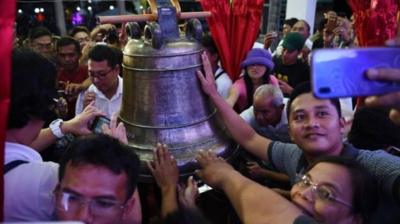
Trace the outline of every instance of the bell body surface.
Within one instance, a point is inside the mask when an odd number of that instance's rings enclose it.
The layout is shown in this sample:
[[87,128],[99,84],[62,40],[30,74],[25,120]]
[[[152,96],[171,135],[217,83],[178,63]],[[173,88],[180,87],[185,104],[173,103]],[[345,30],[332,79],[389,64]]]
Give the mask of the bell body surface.
[[[154,35],[152,40],[144,37],[140,39],[131,39],[124,48],[123,65],[123,77],[124,83],[122,104],[119,118],[124,124],[127,131],[129,146],[134,149],[142,162],[141,180],[145,181],[152,178],[145,165],[145,161],[150,161],[153,157],[153,151],[157,143],[166,144],[172,154],[177,160],[181,175],[184,176],[191,175],[197,167],[195,158],[199,150],[210,150],[223,157],[229,159],[237,149],[237,144],[231,140],[217,115],[216,110],[208,100],[206,95],[202,91],[199,80],[196,75],[196,71],[202,69],[201,54],[203,50],[202,46],[194,39],[183,36],[173,40],[163,40],[161,44],[154,42]],[[154,48],[155,44],[159,47]]]

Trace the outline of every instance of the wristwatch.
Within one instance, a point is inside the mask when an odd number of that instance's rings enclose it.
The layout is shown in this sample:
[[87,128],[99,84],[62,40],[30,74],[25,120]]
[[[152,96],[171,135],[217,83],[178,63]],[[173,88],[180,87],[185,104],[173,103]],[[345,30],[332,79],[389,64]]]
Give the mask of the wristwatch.
[[52,121],[49,126],[49,127],[55,137],[56,136],[58,138],[62,138],[64,136],[64,132],[63,134],[61,130],[61,125],[63,122],[63,120],[61,119],[57,119],[53,121]]

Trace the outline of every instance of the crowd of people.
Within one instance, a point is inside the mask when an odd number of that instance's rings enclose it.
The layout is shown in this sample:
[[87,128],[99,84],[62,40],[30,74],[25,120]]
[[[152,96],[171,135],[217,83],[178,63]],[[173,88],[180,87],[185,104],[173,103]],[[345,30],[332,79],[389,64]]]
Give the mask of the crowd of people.
[[[294,18],[286,20],[283,26],[283,35],[276,48],[271,44],[278,37],[273,33],[266,34],[262,48],[250,49],[241,65],[243,75],[237,80],[232,80],[220,65],[218,50],[211,35],[206,33],[201,41],[205,51],[200,55],[204,66],[197,73],[199,86],[217,109],[219,116],[230,135],[252,159],[246,161],[245,170],[236,169],[222,158],[205,149],[197,154],[196,159],[200,168],[195,172],[197,177],[181,178],[176,160],[163,142],[154,146],[153,161],[147,161],[147,168],[152,174],[161,194],[159,219],[164,223],[213,223],[213,217],[207,215],[195,204],[199,194],[196,179],[225,194],[238,217],[235,223],[399,223],[400,216],[400,91],[366,98],[364,104],[356,107],[353,98],[318,99],[312,93],[310,82],[310,56],[316,48],[344,48],[358,45],[349,18],[329,10],[314,36],[310,37],[310,27],[306,21]],[[142,223],[142,204],[138,189],[139,176],[141,169],[139,158],[129,147],[124,125],[116,120],[121,106],[123,91],[122,62],[122,50],[127,40],[114,25],[104,24],[90,31],[84,27],[75,27],[68,36],[57,37],[41,26],[30,30],[27,40],[16,42],[12,54],[11,96],[5,146],[4,189],[4,221],[81,221],[85,223]],[[367,79],[400,83],[400,69],[371,69],[366,72]],[[102,133],[92,133],[90,127],[96,117],[105,117],[110,123],[101,127]],[[60,149],[61,153],[46,158],[47,152]],[[389,40],[388,44],[399,46],[400,40]]]

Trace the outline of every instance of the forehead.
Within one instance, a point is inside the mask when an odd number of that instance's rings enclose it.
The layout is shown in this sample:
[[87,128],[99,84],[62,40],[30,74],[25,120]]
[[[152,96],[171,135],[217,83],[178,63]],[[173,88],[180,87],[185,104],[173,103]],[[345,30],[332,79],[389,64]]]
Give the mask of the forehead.
[[290,107],[290,113],[293,113],[297,111],[306,111],[313,110],[316,108],[324,107],[330,110],[336,110],[336,109],[330,100],[324,99],[318,99],[313,96],[312,93],[305,93],[296,97],[293,101]]
[[85,38],[89,36],[86,32],[80,31],[82,32],[79,32],[75,33],[74,38]]
[[273,97],[268,95],[267,96],[259,95],[254,97],[254,107],[272,107],[274,106],[272,101],[273,99]]
[[88,62],[88,69],[91,70],[96,70],[109,69],[110,67],[107,60],[97,61],[96,61],[89,59]]
[[302,29],[306,30],[307,28],[306,24],[302,21],[299,21],[295,23],[293,27],[293,29],[297,30]]
[[352,191],[352,186],[350,173],[346,167],[336,164],[325,162],[321,162],[316,164],[313,168],[309,170],[308,174],[310,175],[313,182],[322,184],[327,184],[331,185],[340,192],[345,194]]
[[71,45],[61,46],[59,47],[58,52],[61,53],[65,53],[78,52],[78,51],[75,46],[74,44],[69,44]]
[[37,38],[33,40],[33,42],[38,43],[44,44],[51,43],[52,39],[51,36],[45,35],[46,36],[42,36]]
[[65,173],[63,178],[60,183],[63,188],[67,188],[87,197],[112,196],[118,198],[124,199],[126,194],[126,190],[127,176],[123,171],[121,174],[116,174],[112,172],[108,169],[104,167],[85,164],[79,165],[72,165],[68,163],[65,169]]

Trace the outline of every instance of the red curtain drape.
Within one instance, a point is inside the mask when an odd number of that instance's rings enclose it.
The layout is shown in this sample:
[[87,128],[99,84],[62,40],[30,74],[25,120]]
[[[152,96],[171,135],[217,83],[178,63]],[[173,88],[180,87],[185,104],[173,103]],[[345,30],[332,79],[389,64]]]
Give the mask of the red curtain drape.
[[[0,1],[0,34],[1,32],[0,41],[0,107],[0,160],[1,164],[4,164],[4,146],[6,125],[7,123],[8,110],[10,99],[10,87],[11,65],[11,53],[13,42],[13,27],[15,19],[16,5],[15,0]],[[0,219],[3,220],[4,183],[4,179],[2,177],[0,187],[1,185],[1,200]],[[1,165],[0,168],[1,175],[3,172],[3,165]]]
[[233,0],[232,3],[228,0],[201,0],[201,5],[204,11],[210,11],[212,15],[207,20],[211,34],[213,37],[219,50],[222,66],[234,81],[239,77],[241,71],[240,64],[249,50],[252,48],[253,44],[257,38],[259,32],[262,14],[262,11],[264,0]]
[[392,38],[396,37],[397,29],[397,20],[398,4],[398,0],[348,0],[349,5],[352,9],[355,22],[355,27],[354,27],[358,42],[361,47],[372,46],[383,46],[385,41]]
[[[379,46],[383,46],[385,41],[392,38],[396,37],[397,31],[397,22],[398,4],[398,0],[348,0],[348,3],[351,8],[353,12],[354,20],[354,28],[357,39],[360,47]],[[364,97],[358,97],[356,107],[358,108],[364,104]]]

